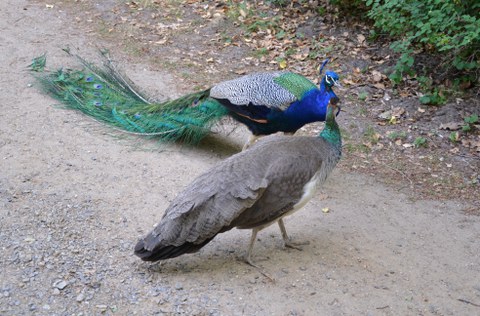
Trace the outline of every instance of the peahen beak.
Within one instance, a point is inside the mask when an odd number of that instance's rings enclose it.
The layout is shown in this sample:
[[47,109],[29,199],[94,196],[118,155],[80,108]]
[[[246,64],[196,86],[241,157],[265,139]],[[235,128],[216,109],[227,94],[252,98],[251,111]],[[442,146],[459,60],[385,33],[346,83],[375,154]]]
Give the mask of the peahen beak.
[[330,99],[330,106],[331,106],[338,111],[337,112],[335,115],[336,116],[338,116],[341,110],[341,106],[339,104],[340,100],[339,98],[335,96]]
[[339,105],[337,105],[337,111],[336,116],[338,116],[341,110],[341,106]]

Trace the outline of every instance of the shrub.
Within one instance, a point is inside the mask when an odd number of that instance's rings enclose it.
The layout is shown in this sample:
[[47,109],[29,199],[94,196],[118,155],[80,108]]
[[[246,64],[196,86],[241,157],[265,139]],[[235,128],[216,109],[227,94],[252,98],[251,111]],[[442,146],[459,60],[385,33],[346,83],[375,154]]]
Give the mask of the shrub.
[[479,56],[480,36],[480,1],[474,0],[366,0],[366,4],[370,7],[368,15],[374,22],[375,27],[387,33],[397,40],[391,44],[392,49],[401,54],[393,73],[390,78],[394,83],[399,83],[404,74],[413,74],[412,69],[414,62],[414,48],[424,48],[427,52],[441,55],[441,59],[447,70],[456,69],[466,74],[480,68]]

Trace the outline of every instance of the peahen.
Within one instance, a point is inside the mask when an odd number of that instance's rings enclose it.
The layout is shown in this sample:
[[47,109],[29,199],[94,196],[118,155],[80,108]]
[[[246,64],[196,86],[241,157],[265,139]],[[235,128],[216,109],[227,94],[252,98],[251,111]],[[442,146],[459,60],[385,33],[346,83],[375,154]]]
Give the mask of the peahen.
[[[211,126],[227,114],[246,125],[253,135],[248,144],[252,143],[256,136],[268,135],[279,131],[293,133],[308,123],[325,120],[327,104],[332,97],[337,97],[331,88],[338,84],[339,77],[335,72],[327,71],[321,81],[319,88],[303,76],[290,72],[268,72],[251,74],[235,79],[222,82],[208,89],[188,94],[173,100],[162,102],[151,102],[141,94],[129,79],[119,73],[106,54],[104,67],[98,67],[77,56],[84,66],[82,70],[62,69],[55,71],[44,71],[42,67],[36,75],[45,91],[69,107],[80,111],[96,119],[126,131],[151,136],[157,136],[161,139],[173,141],[181,139],[189,143],[196,143],[210,132]],[[321,74],[327,60],[320,69]]]
[[246,257],[247,262],[255,266],[251,259],[251,254],[258,231],[277,221],[281,230],[282,236],[286,246],[293,246],[288,238],[282,218],[303,207],[313,196],[316,190],[322,185],[341,157],[341,135],[334,113],[337,106],[338,98],[331,98],[325,126],[319,137],[273,135],[261,140],[249,149],[236,154],[223,161],[196,179],[176,197],[166,210],[161,220],[154,229],[136,244],[134,253],[144,261],[157,261],[176,257],[186,253],[192,253],[197,251],[208,243],[218,234],[236,227],[240,229],[253,229]]

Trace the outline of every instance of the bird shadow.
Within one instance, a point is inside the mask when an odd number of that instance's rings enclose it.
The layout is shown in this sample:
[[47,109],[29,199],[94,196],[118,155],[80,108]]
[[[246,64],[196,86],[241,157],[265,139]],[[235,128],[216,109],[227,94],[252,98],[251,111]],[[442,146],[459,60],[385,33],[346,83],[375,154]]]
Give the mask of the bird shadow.
[[222,135],[212,134],[213,135],[208,135],[197,145],[195,149],[201,151],[205,153],[211,154],[213,151],[218,157],[223,158],[228,157],[241,151],[242,149],[242,145]]
[[197,253],[154,263],[139,263],[138,269],[144,273],[154,278],[162,279],[167,275],[174,278],[188,275],[192,277],[208,274],[213,280],[220,280],[227,277],[238,276],[253,277],[256,279],[263,274],[265,277],[262,282],[275,282],[277,277],[282,278],[285,272],[276,266],[280,263],[295,257],[304,259],[297,260],[299,266],[316,252],[320,249],[328,253],[330,248],[335,248],[334,244],[328,242],[324,242],[322,236],[312,235],[303,236],[311,242],[307,245],[303,246],[302,250],[293,249],[284,247],[283,242],[280,237],[274,238],[265,236],[261,238],[257,244],[252,255],[253,260],[258,266],[257,268],[250,265],[245,261],[245,252],[242,248],[245,240],[240,240],[227,242],[228,248],[224,242],[219,242],[215,247],[207,248]]

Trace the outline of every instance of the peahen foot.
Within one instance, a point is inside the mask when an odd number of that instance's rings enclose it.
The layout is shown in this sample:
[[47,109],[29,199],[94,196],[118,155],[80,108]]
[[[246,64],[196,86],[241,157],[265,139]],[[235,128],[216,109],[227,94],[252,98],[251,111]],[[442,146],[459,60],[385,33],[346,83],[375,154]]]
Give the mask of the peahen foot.
[[299,242],[293,242],[289,237],[286,231],[286,229],[282,218],[278,219],[278,224],[280,228],[285,247],[294,249],[302,251],[304,249],[300,246],[306,245],[309,245],[310,243],[309,241]]
[[261,267],[255,264],[251,259],[251,254],[256,238],[257,234],[260,229],[258,228],[254,228],[253,230],[252,228],[252,233],[249,245],[245,259],[245,263],[246,263],[255,268],[263,275],[269,279],[270,281],[275,282],[275,279]]

